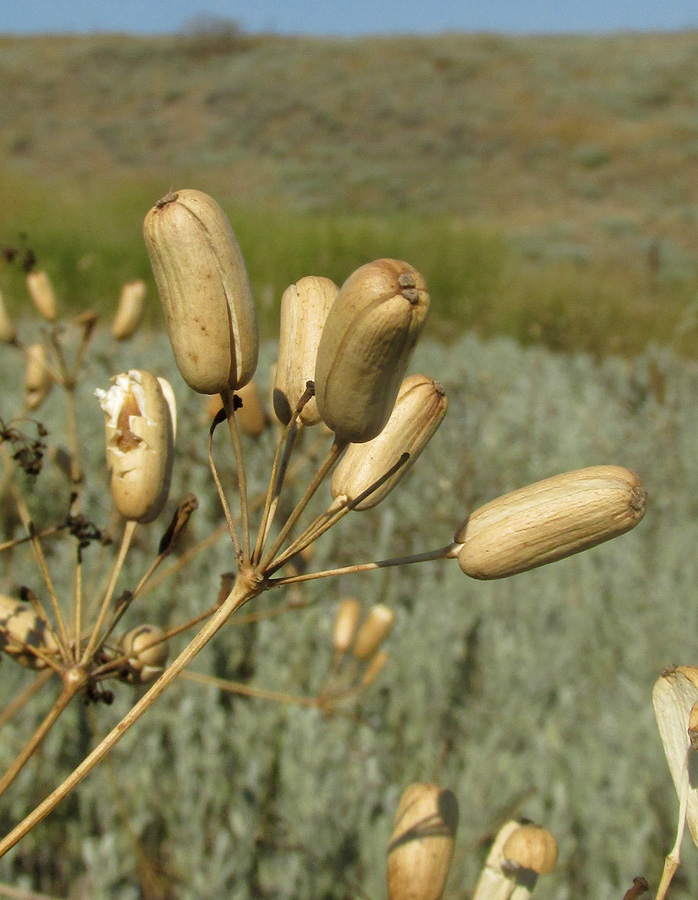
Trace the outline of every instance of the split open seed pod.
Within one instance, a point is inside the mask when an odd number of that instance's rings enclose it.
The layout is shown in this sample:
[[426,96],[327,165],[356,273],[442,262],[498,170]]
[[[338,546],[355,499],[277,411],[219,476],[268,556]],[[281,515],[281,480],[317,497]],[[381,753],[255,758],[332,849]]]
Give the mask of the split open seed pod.
[[236,392],[242,402],[242,406],[236,410],[236,420],[241,430],[250,437],[256,438],[260,437],[269,422],[269,418],[263,404],[259,390],[253,379]]
[[168,382],[143,370],[132,370],[112,378],[113,386],[107,391],[96,390],[96,394],[106,415],[106,457],[110,475],[111,494],[118,510],[125,518],[143,523],[153,521],[161,511],[167,499],[171,478],[176,420],[174,395]]
[[343,502],[351,502],[366,492],[398,463],[404,454],[408,454],[408,460],[388,478],[353,508],[360,510],[371,509],[384,499],[412,466],[440,425],[446,413],[447,403],[444,389],[439,383],[424,375],[414,375],[404,379],[388,422],[379,434],[370,441],[350,444],[336,468],[331,481],[332,496],[336,500],[342,498]]
[[194,190],[181,190],[167,195],[147,214],[144,224],[144,235],[161,301],[176,362],[184,380],[197,392],[211,394],[240,388],[252,378],[257,364],[258,338],[255,310],[244,260],[229,222],[219,205],[207,194]]
[[552,870],[557,860],[557,844],[552,834],[546,830],[530,823],[509,820],[500,829],[495,838],[477,884],[472,900],[528,900],[540,874],[544,874]]
[[384,604],[374,604],[371,608],[358,633],[352,651],[354,656],[361,661],[369,660],[387,638],[392,630],[395,619],[393,611]]
[[360,615],[360,605],[356,599],[350,598],[345,598],[340,604],[336,615],[333,632],[333,644],[337,653],[345,653],[350,647],[354,639]]
[[50,322],[56,321],[57,315],[57,304],[53,287],[46,272],[42,271],[32,271],[27,274],[26,279],[27,288],[31,298],[37,310],[44,319]]
[[380,259],[359,268],[343,284],[329,312],[318,348],[315,381],[317,406],[323,420],[340,440],[358,443],[370,440],[378,435],[389,419],[416,342],[426,321],[429,305],[429,297],[423,277],[407,263],[392,259]]
[[[307,276],[287,288],[281,297],[279,353],[273,387],[273,405],[276,416],[285,425],[289,422],[306,388],[307,382],[314,379],[318,347],[327,316],[339,290],[336,284],[327,278],[316,276]],[[321,421],[315,398],[311,398],[305,405],[300,415],[300,422],[307,427],[317,424]]]
[[551,832],[540,826],[530,823],[526,823],[512,833],[505,842],[502,851],[505,861],[504,865],[512,870],[521,869],[529,870],[539,875],[546,874],[552,871],[556,865],[558,854],[557,842]]
[[457,554],[460,567],[469,576],[480,579],[500,578],[519,573],[587,549],[626,532],[639,523],[644,515],[647,495],[638,477],[633,473],[619,466],[595,466],[555,476],[499,497],[473,512],[455,534],[455,543],[462,545]]
[[47,664],[42,658],[30,651],[27,647],[33,647],[51,657],[58,655],[58,647],[54,636],[45,623],[37,614],[31,604],[0,594],[0,653],[5,653],[26,668],[38,670],[46,668]]
[[442,895],[448,874],[458,822],[458,803],[453,793],[434,784],[417,784],[409,785],[403,794],[396,814],[394,828],[388,849],[387,867],[388,900],[439,900]]
[[115,317],[112,324],[111,332],[113,337],[118,341],[126,340],[132,336],[137,329],[142,317],[145,303],[146,289],[145,282],[141,279],[135,279],[124,284],[122,288]]
[[156,625],[144,624],[131,630],[122,638],[121,647],[124,654],[128,655],[127,669],[123,676],[129,683],[138,684],[144,684],[154,680],[163,672],[168,655],[167,641],[161,639],[165,633]]
[[36,410],[48,396],[53,386],[53,377],[49,368],[45,346],[41,343],[34,343],[27,348],[25,375],[25,405],[28,410]]
[[0,343],[9,344],[15,344],[17,341],[17,332],[15,326],[7,312],[3,298],[0,292]]

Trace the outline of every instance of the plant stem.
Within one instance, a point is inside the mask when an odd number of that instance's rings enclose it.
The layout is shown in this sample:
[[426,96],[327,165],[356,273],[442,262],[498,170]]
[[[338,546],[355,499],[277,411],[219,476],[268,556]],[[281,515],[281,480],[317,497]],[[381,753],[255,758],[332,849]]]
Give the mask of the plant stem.
[[16,713],[50,680],[54,673],[53,669],[47,668],[39,673],[30,683],[0,714],[0,729],[9,721],[13,718]]
[[277,702],[288,705],[294,705],[306,707],[314,707],[318,705],[317,698],[288,694],[265,689],[241,683],[193,672],[184,672],[183,677],[198,684],[215,687],[219,689],[240,695]]
[[235,414],[235,395],[233,390],[229,389],[221,393],[221,398],[223,402],[236,461],[241,509],[241,524],[243,536],[243,564],[247,565],[250,561],[250,544],[249,511],[245,470],[239,432]]

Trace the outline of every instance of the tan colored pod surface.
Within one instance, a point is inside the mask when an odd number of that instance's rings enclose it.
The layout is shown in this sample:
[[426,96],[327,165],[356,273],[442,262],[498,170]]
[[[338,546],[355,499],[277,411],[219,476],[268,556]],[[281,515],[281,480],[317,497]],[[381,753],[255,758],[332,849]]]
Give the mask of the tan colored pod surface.
[[[274,413],[284,425],[288,423],[304,392],[308,381],[314,379],[318,347],[327,316],[339,290],[336,284],[327,278],[316,276],[307,276],[287,288],[281,298],[279,352],[274,381],[273,398]],[[302,411],[300,417],[302,424],[310,426],[320,423],[321,419],[315,398],[311,398]]]
[[36,343],[29,346],[26,353],[25,382],[25,404],[28,410],[36,410],[49,394],[53,386],[53,377],[48,367],[46,348],[43,343]]
[[143,624],[131,630],[122,638],[121,645],[124,654],[129,655],[127,679],[130,683],[146,683],[155,679],[163,671],[168,655],[168,644],[166,640],[160,640],[165,633],[157,625]]
[[269,420],[263,405],[260,393],[254,380],[252,380],[236,391],[243,404],[235,413],[237,422],[242,431],[250,437],[257,438],[264,432]]
[[141,279],[135,279],[124,284],[121,291],[116,314],[113,321],[111,331],[113,337],[117,340],[126,340],[134,334],[141,320],[144,308],[146,292],[145,282]]
[[503,847],[502,852],[507,864],[512,864],[521,868],[530,870],[539,875],[546,874],[553,870],[557,862],[558,852],[557,842],[551,832],[544,828],[533,824],[524,824],[509,836]]
[[352,651],[356,658],[363,661],[369,659],[386,639],[392,630],[395,618],[393,611],[386,605],[378,603],[372,606],[357,635]]
[[47,664],[43,660],[26,649],[26,645],[34,647],[51,656],[57,655],[58,649],[54,636],[47,628],[45,622],[39,617],[30,604],[4,595],[0,595],[0,653],[4,652],[24,667],[39,670],[45,668]]
[[428,315],[429,297],[423,277],[407,263],[392,259],[380,259],[359,268],[343,284],[329,312],[318,348],[315,382],[317,406],[323,420],[340,439],[356,443],[372,440],[383,429],[392,411],[413,350]]
[[57,317],[57,305],[54,291],[49,278],[46,272],[37,270],[28,273],[26,279],[27,287],[32,300],[37,310],[44,319],[51,322],[55,321]]
[[331,481],[332,498],[345,497],[352,502],[397,464],[404,453],[409,453],[409,459],[387,480],[353,508],[366,511],[381,502],[393,489],[415,462],[443,420],[447,409],[447,401],[443,387],[432,379],[423,375],[413,375],[404,380],[388,422],[379,434],[370,441],[349,445],[336,468]]
[[0,343],[13,344],[17,342],[17,332],[15,326],[7,312],[3,298],[0,292]]
[[473,512],[456,533],[454,541],[462,546],[458,553],[459,566],[468,576],[481,579],[499,578],[525,571],[587,549],[630,530],[643,518],[646,505],[646,492],[635,474],[619,466],[595,466],[555,476],[499,497]]
[[434,784],[411,784],[403,794],[396,814],[394,827],[388,850],[387,869],[388,900],[438,900],[442,896],[449,869],[458,822],[458,804],[453,793]]
[[161,511],[167,499],[171,477],[176,417],[173,393],[169,383],[143,370],[131,370],[112,378],[113,386],[107,391],[95,391],[106,416],[106,457],[110,475],[111,494],[118,510],[125,518],[143,523],[153,521]]
[[345,598],[341,603],[337,611],[333,632],[333,643],[335,650],[339,653],[345,653],[350,647],[354,639],[360,615],[360,606],[357,600],[352,598]]
[[167,195],[145,216],[144,235],[165,316],[168,332],[177,364],[184,380],[197,392],[211,394],[241,387],[252,378],[257,364],[258,338],[255,310],[244,260],[229,222],[220,206],[207,194],[194,190],[181,190]]

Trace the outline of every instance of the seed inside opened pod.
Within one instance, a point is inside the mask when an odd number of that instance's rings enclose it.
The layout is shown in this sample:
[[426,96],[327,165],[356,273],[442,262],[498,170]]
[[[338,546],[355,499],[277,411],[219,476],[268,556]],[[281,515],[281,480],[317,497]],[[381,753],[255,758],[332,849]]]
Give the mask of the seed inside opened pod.
[[539,875],[546,874],[552,871],[556,864],[558,855],[557,843],[553,835],[546,829],[533,824],[524,824],[510,835],[502,848],[502,852],[507,864],[533,871]]

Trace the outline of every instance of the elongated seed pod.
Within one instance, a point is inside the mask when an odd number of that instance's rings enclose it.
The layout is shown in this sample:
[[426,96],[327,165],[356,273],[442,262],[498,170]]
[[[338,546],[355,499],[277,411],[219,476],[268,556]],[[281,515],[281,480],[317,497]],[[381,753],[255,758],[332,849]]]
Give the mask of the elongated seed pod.
[[370,440],[380,432],[388,421],[415,344],[425,323],[429,306],[429,297],[423,277],[407,263],[392,259],[380,259],[359,268],[343,284],[329,312],[318,348],[315,381],[317,406],[322,419],[340,439],[358,443]]
[[176,362],[184,380],[197,392],[211,394],[241,387],[252,378],[257,364],[258,338],[255,310],[244,260],[229,222],[219,205],[207,194],[193,190],[181,190],[165,196],[145,217],[144,235],[161,301]]
[[42,404],[49,394],[53,386],[53,378],[48,366],[46,349],[43,343],[34,343],[27,348],[27,353],[25,373],[25,405],[28,410],[35,410]]
[[350,647],[354,639],[360,615],[360,606],[357,600],[352,598],[345,598],[341,603],[337,611],[333,632],[333,643],[335,650],[339,653],[345,653]]
[[458,803],[453,793],[434,784],[411,784],[403,794],[396,814],[394,827],[388,850],[387,869],[388,900],[439,900],[442,895],[448,874],[458,822]]
[[[339,290],[336,284],[326,277],[307,276],[287,288],[281,298],[279,352],[274,383],[273,400],[274,412],[283,425],[288,423],[306,389],[307,382],[314,379],[318,347],[327,316]],[[311,426],[319,423],[321,419],[315,398],[311,398],[301,411],[300,420],[304,425]]]
[[167,499],[171,477],[176,417],[173,391],[168,382],[142,370],[131,370],[112,378],[113,386],[107,391],[98,390],[94,393],[99,399],[106,416],[106,455],[110,476],[111,493],[118,510],[125,518],[143,523],[153,521],[161,511]]
[[2,293],[0,293],[0,343],[13,344],[17,343],[17,332],[15,326],[7,312],[3,298]]
[[168,656],[168,648],[167,641],[161,639],[165,633],[156,625],[144,624],[131,630],[122,638],[121,645],[123,653],[129,656],[127,670],[124,674],[125,680],[135,684],[143,684],[152,681],[162,673]]
[[502,852],[506,861],[505,866],[516,867],[533,871],[538,875],[546,874],[552,871],[556,865],[558,854],[557,842],[551,832],[540,826],[530,823],[526,823],[510,835],[504,844]]
[[122,288],[115,317],[112,324],[111,332],[113,337],[118,341],[126,340],[134,334],[140,323],[144,308],[146,292],[145,282],[141,279],[135,279],[124,284]]
[[646,492],[635,474],[619,466],[595,466],[555,476],[499,497],[473,512],[456,533],[455,542],[462,545],[458,553],[458,564],[467,575],[480,579],[500,578],[525,571],[587,549],[632,529],[643,517],[646,505]]
[[37,310],[43,318],[50,322],[56,321],[57,315],[57,306],[55,294],[49,278],[46,272],[37,270],[29,272],[26,278],[27,288],[31,298]]
[[348,501],[354,500],[366,491],[399,462],[404,453],[410,454],[408,460],[389,478],[353,508],[357,510],[367,510],[377,505],[389,494],[417,459],[441,423],[446,413],[447,403],[444,389],[439,383],[424,375],[413,375],[404,380],[388,422],[379,434],[370,441],[349,445],[334,472],[331,483],[332,496],[335,500],[343,496]]
[[383,604],[375,604],[371,608],[358,633],[352,651],[355,657],[362,661],[368,660],[386,639],[392,630],[395,617],[391,609]]
[[27,649],[27,646],[34,647],[49,656],[58,656],[58,649],[54,636],[47,628],[46,624],[37,614],[30,604],[4,595],[0,595],[0,652],[4,652],[22,666],[37,670],[45,668],[48,663]]
[[387,651],[379,650],[371,659],[360,679],[360,686],[361,690],[365,690],[372,685],[389,660],[389,655]]

